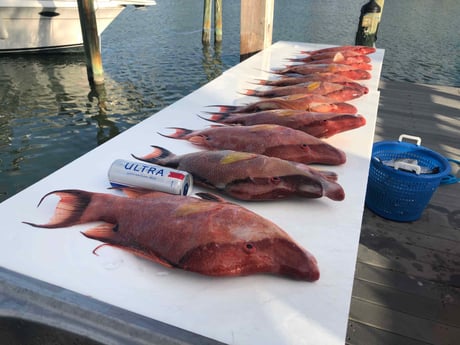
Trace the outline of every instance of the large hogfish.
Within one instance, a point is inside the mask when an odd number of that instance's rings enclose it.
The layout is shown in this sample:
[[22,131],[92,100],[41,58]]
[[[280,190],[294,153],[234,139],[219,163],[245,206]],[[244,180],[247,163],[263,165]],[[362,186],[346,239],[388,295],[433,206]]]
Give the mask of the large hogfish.
[[341,150],[319,139],[304,132],[287,127],[270,124],[261,124],[252,126],[214,126],[201,130],[192,130],[174,127],[175,133],[168,135],[161,134],[170,138],[187,140],[195,144],[211,150],[231,150],[256,153],[302,163],[307,164],[316,163],[320,164],[337,165],[345,163],[346,159],[345,153]]
[[60,197],[54,216],[48,223],[42,225],[24,222],[35,227],[48,228],[58,228],[98,221],[104,222],[82,233],[87,237],[104,242],[107,245],[123,249],[169,268],[177,268],[211,276],[238,276],[262,273],[276,274],[299,280],[310,281],[318,280],[320,275],[316,259],[298,244],[282,229],[270,221],[240,206],[225,201],[217,197],[203,193],[206,200],[157,192],[128,191],[130,197],[76,190],[60,190],[46,194],[40,202],[49,195],[54,194]]
[[312,94],[311,95],[295,94],[292,95],[268,99],[258,101],[245,105],[236,106],[228,105],[211,105],[211,107],[219,107],[219,112],[236,112],[240,113],[247,112],[254,112],[273,109],[293,109],[317,112],[351,113],[356,114],[358,109],[352,104],[341,102],[336,102],[332,99],[325,96]]
[[318,73],[307,74],[307,75],[281,76],[276,79],[259,80],[258,84],[262,85],[275,86],[286,86],[315,81],[324,81],[336,83],[352,82],[358,80],[367,80],[371,78],[371,74],[365,70],[351,70],[349,71],[345,71],[342,73],[338,72],[334,73],[330,72]]
[[288,74],[292,73],[301,74],[306,74],[319,73],[330,72],[334,73],[337,72],[341,72],[358,69],[361,70],[372,70],[372,65],[367,63],[349,64],[336,64],[332,63],[324,64],[313,64],[305,63],[303,64],[287,66],[283,69],[273,70],[270,72],[277,74]]
[[165,149],[154,145],[154,151],[143,157],[133,157],[144,161],[189,172],[193,177],[196,184],[215,189],[240,200],[271,200],[287,198],[293,196],[297,196],[309,198],[319,198],[323,196],[339,201],[344,199],[345,194],[341,186],[335,181],[337,177],[335,173],[312,168],[304,164],[292,162],[273,157],[257,154],[229,150],[207,151],[194,152],[182,155],[176,155]]
[[319,94],[338,102],[342,102],[352,100],[362,96],[363,95],[368,93],[368,88],[355,82],[348,82],[336,83],[316,81],[312,81],[310,82],[300,83],[294,85],[275,87],[269,89],[259,90],[249,89],[243,94],[259,97],[278,97],[296,94]]
[[315,50],[305,51],[301,51],[301,53],[310,55],[314,55],[326,53],[331,53],[343,52],[352,51],[356,53],[361,54],[367,55],[376,52],[376,48],[374,47],[365,46],[361,45],[343,45],[341,46],[336,46],[325,48]]
[[275,124],[300,130],[318,138],[327,138],[338,133],[361,127],[366,124],[366,119],[362,115],[356,114],[317,113],[300,110],[281,109],[276,109],[251,113],[207,113],[211,115],[211,118],[201,117],[207,120],[223,124],[248,126],[260,124]]
[[305,57],[293,58],[287,60],[295,62],[316,63],[339,63],[343,64],[354,63],[367,63],[371,62],[371,58],[364,54],[350,50],[346,51],[330,52],[325,52],[317,54],[311,55]]

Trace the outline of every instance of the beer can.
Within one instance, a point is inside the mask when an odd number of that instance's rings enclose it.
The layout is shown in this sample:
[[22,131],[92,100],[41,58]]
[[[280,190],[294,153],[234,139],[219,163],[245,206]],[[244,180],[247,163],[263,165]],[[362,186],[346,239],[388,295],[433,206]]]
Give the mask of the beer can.
[[112,186],[117,187],[124,187],[141,188],[165,192],[167,193],[181,195],[188,195],[191,193],[193,182],[192,176],[187,172],[168,168],[163,166],[141,162],[118,159],[111,164],[108,173],[108,178]]

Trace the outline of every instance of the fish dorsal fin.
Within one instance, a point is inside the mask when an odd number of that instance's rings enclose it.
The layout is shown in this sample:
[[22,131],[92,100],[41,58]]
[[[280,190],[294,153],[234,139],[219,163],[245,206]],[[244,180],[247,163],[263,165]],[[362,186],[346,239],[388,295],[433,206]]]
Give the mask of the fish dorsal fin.
[[220,164],[230,164],[241,161],[253,159],[257,155],[250,153],[233,151],[224,156],[220,161]]
[[120,189],[127,197],[132,198],[138,198],[143,197],[152,198],[159,197],[164,195],[164,193],[147,189],[140,188],[120,187],[116,187],[113,189]]
[[225,199],[217,195],[211,193],[203,192],[199,192],[195,194],[197,196],[204,200],[218,202],[227,202]]
[[83,232],[81,233],[85,236],[92,239],[99,240],[105,242],[112,243],[116,237],[118,231],[118,227],[117,224],[107,223],[109,222],[105,222],[103,223],[98,225]]

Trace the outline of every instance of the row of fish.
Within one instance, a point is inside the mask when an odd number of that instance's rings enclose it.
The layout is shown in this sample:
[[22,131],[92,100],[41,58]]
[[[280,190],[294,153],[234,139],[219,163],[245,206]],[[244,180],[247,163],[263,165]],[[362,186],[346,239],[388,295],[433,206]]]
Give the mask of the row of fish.
[[[273,86],[268,90],[248,90],[245,94],[261,98],[255,102],[242,106],[212,105],[219,108],[219,112],[209,112],[201,118],[221,124],[203,129],[172,128],[173,134],[160,134],[169,138],[186,140],[208,150],[178,156],[164,148],[155,146],[151,154],[133,157],[144,161],[190,172],[198,185],[208,187],[240,200],[274,200],[296,196],[312,198],[326,197],[338,201],[343,200],[345,193],[337,181],[337,176],[329,171],[306,166],[308,164],[340,165],[346,162],[346,153],[326,142],[322,139],[366,124],[365,117],[357,113],[355,106],[345,102],[368,93],[368,88],[349,77],[339,77],[333,82],[314,80],[317,75],[331,77],[335,71],[367,71],[371,69],[370,59],[366,54],[374,52],[375,48],[347,46],[338,50],[309,53],[310,57],[318,57],[312,61],[302,62],[280,70],[272,70],[277,74],[289,74],[290,86]],[[302,75],[292,76],[294,71],[302,71]],[[294,78],[301,78],[303,82],[293,83]],[[307,75],[311,81],[303,81]]]
[[[334,165],[346,163],[345,153],[320,140],[365,124],[365,120],[353,106],[343,101],[351,95],[365,94],[368,90],[354,81],[367,79],[368,69],[357,69],[370,61],[358,57],[371,53],[364,51],[365,47],[344,46],[304,53],[308,55],[302,61],[295,59],[296,63],[317,65],[314,74],[292,76],[292,71],[279,70],[275,73],[287,74],[276,80],[258,81],[262,85],[278,87],[274,82],[285,80],[290,85],[300,85],[293,93],[278,97],[274,94],[263,95],[255,89],[245,93],[259,97],[276,97],[240,107],[219,106],[219,112],[209,113],[207,120],[222,124],[205,129],[197,130],[173,127],[173,134],[161,134],[169,138],[185,140],[207,149],[177,156],[163,147],[154,146],[151,153],[138,159],[187,171],[193,175],[196,183],[224,193],[238,200],[270,200],[298,196],[312,198],[326,197],[339,201],[344,199],[345,194],[334,172],[314,168],[306,164],[315,163]],[[260,273],[268,273],[306,281],[317,281],[321,275],[316,259],[283,230],[272,222],[241,206],[209,193],[198,193],[195,197],[191,197],[124,188],[125,196],[76,190],[62,190],[49,193],[43,197],[39,204],[52,193],[60,198],[52,219],[46,224],[25,223],[35,227],[58,228],[98,221],[103,223],[82,233],[87,237],[103,242],[102,246],[107,245],[122,249],[170,268],[178,268],[212,276],[236,276]],[[347,70],[333,66],[327,72],[322,70],[323,65],[342,64],[354,64],[356,68]],[[287,89],[279,89],[281,93],[292,92]],[[318,91],[327,92],[331,97],[324,96]]]

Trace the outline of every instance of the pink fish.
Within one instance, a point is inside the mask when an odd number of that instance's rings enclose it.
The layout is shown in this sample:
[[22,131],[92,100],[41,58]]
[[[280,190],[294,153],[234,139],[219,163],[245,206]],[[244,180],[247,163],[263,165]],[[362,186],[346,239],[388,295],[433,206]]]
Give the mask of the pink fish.
[[306,56],[306,57],[293,58],[289,59],[290,61],[301,62],[314,62],[318,60],[324,60],[331,59],[335,62],[339,62],[341,60],[345,60],[351,57],[358,57],[359,60],[363,60],[360,62],[366,62],[368,63],[372,60],[368,56],[359,52],[354,51],[350,50],[346,51],[330,52],[325,52]]
[[345,153],[341,150],[319,139],[304,132],[287,127],[270,124],[262,124],[250,126],[215,126],[201,130],[192,130],[181,128],[172,128],[176,132],[171,135],[163,135],[170,138],[187,140],[195,144],[211,150],[230,150],[255,153],[264,155],[307,164],[315,163],[319,164],[338,165],[345,163],[346,159]]
[[371,75],[368,71],[356,69],[358,70],[352,70],[341,72],[331,73],[333,72],[315,73],[307,74],[307,75],[281,76],[277,79],[265,80],[259,80],[258,84],[262,85],[275,86],[286,86],[298,84],[307,82],[320,81],[326,81],[335,83],[352,82],[358,80],[367,80],[371,78]]
[[350,82],[336,83],[316,81],[302,83],[288,86],[276,87],[266,90],[248,90],[244,93],[247,95],[259,97],[269,97],[267,98],[285,96],[295,94],[318,94],[332,99],[332,100],[341,102],[351,100],[360,97],[364,94],[368,94],[368,88],[355,82]]
[[186,171],[192,175],[196,184],[217,190],[240,200],[269,200],[282,199],[294,196],[309,198],[318,198],[325,196],[333,200],[339,201],[344,199],[345,194],[341,186],[335,182],[337,174],[312,168],[304,164],[291,162],[274,157],[270,157],[263,155],[229,150],[207,151],[194,152],[178,156],[163,148],[154,145],[154,151],[143,157],[134,157],[141,160]]
[[252,113],[210,113],[210,118],[201,117],[207,120],[223,124],[248,126],[260,124],[276,124],[288,127],[302,131],[318,138],[327,138],[339,133],[364,126],[366,124],[366,120],[362,115],[352,114],[322,113],[310,112],[301,110],[281,109],[275,109]]
[[343,58],[339,59],[335,58],[337,57],[331,58],[319,59],[311,61],[308,61],[296,59],[291,59],[291,61],[296,62],[302,62],[305,64],[332,64],[336,63],[348,65],[351,65],[366,64],[366,68],[370,68],[368,64],[372,61],[371,60],[368,56],[364,55],[360,55],[356,56],[341,57]]
[[337,46],[320,49],[308,51],[301,51],[301,53],[312,55],[314,55],[332,52],[337,53],[335,52],[339,52],[352,51],[361,54],[367,55],[376,52],[376,48],[373,47],[356,45],[355,46],[351,45],[344,45],[342,46]]
[[116,196],[112,194],[96,193],[80,190],[60,190],[46,194],[40,202],[49,195],[53,194],[60,197],[54,216],[48,223],[42,225],[24,222],[32,226],[43,228],[58,228],[93,222],[104,222],[83,232],[86,237],[103,242],[107,245],[122,249],[169,268],[176,268],[211,276],[240,276],[265,273],[278,275],[305,281],[317,281],[320,275],[316,259],[298,244],[282,229],[270,221],[240,206],[206,193],[199,195],[207,200],[158,192],[150,192],[127,190],[129,197]]
[[254,112],[273,109],[294,109],[316,112],[352,113],[357,114],[357,108],[350,104],[342,102],[337,102],[330,98],[325,96],[313,94],[309,95],[296,94],[254,102],[246,105],[237,106],[223,105],[211,105],[211,107],[219,107],[219,112]]
[[371,70],[373,66],[367,63],[349,64],[337,64],[333,63],[321,64],[313,64],[305,63],[303,64],[293,65],[287,66],[283,69],[273,70],[270,72],[277,74],[288,74],[293,73],[305,75],[315,73],[323,73],[330,72],[332,73],[348,71],[357,69],[362,70]]

